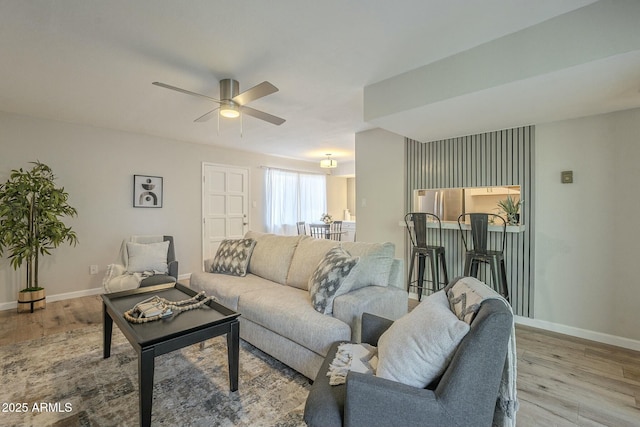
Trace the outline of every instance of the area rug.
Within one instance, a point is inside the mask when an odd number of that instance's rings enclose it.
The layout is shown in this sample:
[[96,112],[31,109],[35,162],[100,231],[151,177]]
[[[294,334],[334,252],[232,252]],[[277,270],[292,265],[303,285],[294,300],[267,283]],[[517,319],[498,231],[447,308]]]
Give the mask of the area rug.
[[[0,423],[4,426],[135,426],[139,424],[137,355],[120,331],[114,327],[111,357],[103,360],[102,327],[96,325],[17,344],[0,347],[1,378]],[[308,379],[245,342],[241,340],[239,391],[231,393],[229,389],[226,338],[222,336],[207,341],[203,349],[197,344],[156,358],[153,397],[152,426],[304,426],[302,419],[304,405],[310,385]]]

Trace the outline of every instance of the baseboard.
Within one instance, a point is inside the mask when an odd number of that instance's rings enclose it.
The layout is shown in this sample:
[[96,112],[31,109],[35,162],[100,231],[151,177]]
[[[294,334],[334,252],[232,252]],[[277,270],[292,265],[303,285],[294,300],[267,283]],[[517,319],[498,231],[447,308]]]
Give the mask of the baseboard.
[[606,344],[625,348],[636,351],[640,351],[640,341],[589,330],[579,328],[555,323],[543,320],[535,319],[519,316],[515,316],[515,323],[549,331],[589,340]]
[[[80,291],[51,295],[46,295],[46,302],[52,302],[70,299],[87,296],[100,294],[104,293],[104,290],[101,286],[100,288],[96,288]],[[8,302],[0,303],[0,311],[12,309],[17,309],[17,301]],[[191,273],[179,275],[179,280],[186,280],[190,279]]]
[[[100,294],[104,293],[104,289],[102,287],[84,290],[46,296],[46,302],[52,302],[70,299],[87,296]],[[4,310],[13,309],[17,309],[17,301],[12,301],[10,302],[0,303],[0,311]]]

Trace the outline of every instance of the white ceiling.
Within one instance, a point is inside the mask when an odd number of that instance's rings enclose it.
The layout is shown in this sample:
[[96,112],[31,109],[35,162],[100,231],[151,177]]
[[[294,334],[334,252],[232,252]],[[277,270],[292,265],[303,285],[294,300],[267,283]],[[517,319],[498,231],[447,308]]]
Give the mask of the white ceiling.
[[[339,160],[353,160],[355,133],[375,126],[363,120],[363,87],[423,66],[589,4],[594,0],[486,0],[482,1],[452,0],[341,1],[263,0],[222,1],[128,0],[0,0],[0,107],[2,111],[166,137],[184,141],[230,147],[305,160],[317,160],[330,151]],[[215,120],[197,124],[192,121],[215,106],[208,101],[151,85],[155,80],[218,98],[218,80],[231,77],[239,81],[241,92],[267,79],[281,90],[249,105],[288,120],[280,127],[246,116],[240,138],[240,122],[221,118],[219,135]],[[444,124],[434,135],[453,136],[467,130],[456,111],[466,104],[459,96],[450,108],[427,108],[422,112],[434,114],[431,127]],[[412,126],[425,118],[408,116],[389,123],[389,128],[404,135],[412,135]],[[556,104],[556,117],[572,116],[573,102]],[[547,98],[532,96],[531,110],[545,110]],[[640,98],[632,91],[624,108],[640,106]],[[492,126],[506,127],[486,113],[482,119]],[[520,115],[513,111],[508,120],[519,126]],[[522,93],[539,93],[523,82]],[[581,110],[593,114],[599,108],[581,105]],[[530,79],[533,86],[545,83],[545,77]],[[551,88],[558,84],[554,77],[546,77]],[[628,85],[610,85],[613,92]],[[634,56],[629,63],[637,68],[638,58]],[[627,70],[628,64],[612,64]]]

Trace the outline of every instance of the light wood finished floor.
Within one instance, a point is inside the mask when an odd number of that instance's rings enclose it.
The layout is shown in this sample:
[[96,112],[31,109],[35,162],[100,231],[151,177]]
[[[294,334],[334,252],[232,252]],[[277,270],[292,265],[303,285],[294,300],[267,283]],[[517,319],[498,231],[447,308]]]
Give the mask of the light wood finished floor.
[[[518,357],[518,389],[520,404],[517,426],[612,426],[640,426],[640,353],[620,348],[518,325],[516,330]],[[46,309],[30,313],[17,314],[15,310],[0,311],[0,345],[6,345],[102,322],[102,305],[100,296],[89,296],[70,300],[48,303]]]

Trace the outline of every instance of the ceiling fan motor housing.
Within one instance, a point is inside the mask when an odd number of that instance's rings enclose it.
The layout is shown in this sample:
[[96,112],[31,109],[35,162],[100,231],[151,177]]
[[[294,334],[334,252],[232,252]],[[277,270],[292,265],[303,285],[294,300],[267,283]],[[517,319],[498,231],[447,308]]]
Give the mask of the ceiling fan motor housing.
[[239,94],[239,83],[237,80],[229,79],[223,79],[219,81],[220,89],[220,99],[223,101],[227,101],[231,102],[232,98],[233,98]]

